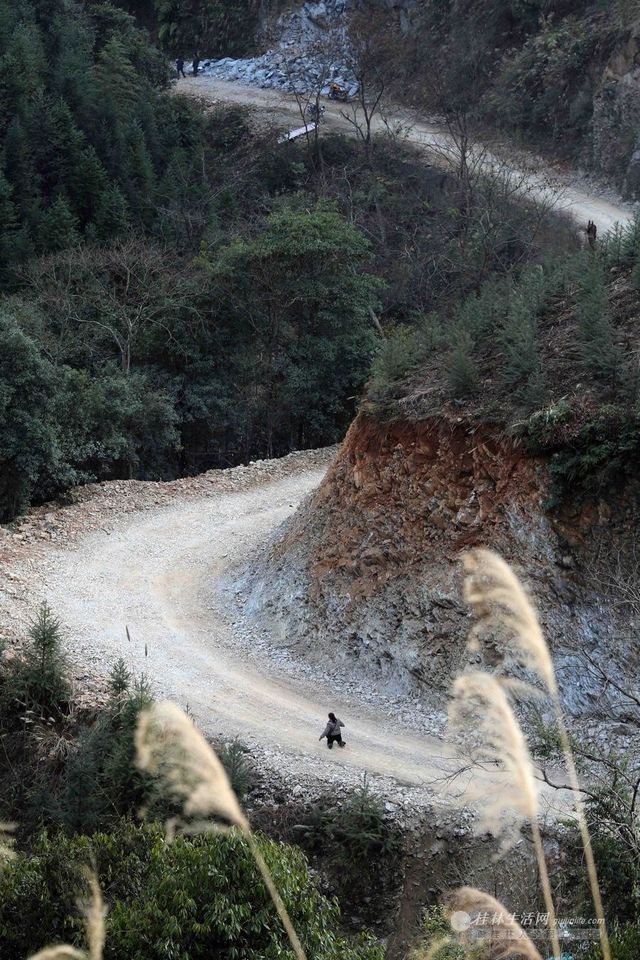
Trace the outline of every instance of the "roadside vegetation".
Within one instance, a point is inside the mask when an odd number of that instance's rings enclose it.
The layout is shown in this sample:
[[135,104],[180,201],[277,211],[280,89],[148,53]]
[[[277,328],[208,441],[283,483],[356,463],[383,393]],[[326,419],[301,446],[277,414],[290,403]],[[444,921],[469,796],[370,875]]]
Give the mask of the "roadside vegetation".
[[530,453],[550,457],[549,507],[560,504],[570,495],[573,499],[609,493],[634,478],[639,449],[638,442],[640,385],[635,347],[635,330],[640,298],[638,283],[640,227],[637,223],[610,237],[595,250],[587,249],[528,266],[515,275],[489,278],[472,293],[410,325],[404,324],[391,331],[375,357],[364,406],[384,417],[463,416],[472,423],[490,422],[520,437]]
[[[371,888],[398,855],[400,838],[386,826],[381,803],[366,784],[338,807],[321,806],[292,832],[293,843],[282,843],[252,830],[231,784],[246,792],[252,775],[239,744],[229,744],[219,752],[228,773],[187,716],[172,704],[155,704],[144,683],[134,681],[121,661],[113,669],[108,697],[95,717],[75,717],[74,697],[53,612],[43,606],[34,624],[25,651],[0,665],[0,736],[2,741],[0,818],[18,820],[16,831],[2,834],[0,874],[0,935],[7,960],[24,960],[48,944],[60,951],[65,943],[96,958],[207,957],[218,950],[244,959],[295,955],[340,960],[381,960],[384,951],[369,934],[345,935],[335,896],[348,904],[353,884]],[[577,960],[631,960],[637,950],[640,877],[637,757],[602,753],[586,741],[574,744],[565,729],[552,664],[527,596],[505,563],[485,551],[475,551],[467,560],[466,595],[478,618],[473,642],[494,642],[496,630],[509,649],[513,669],[526,666],[548,695],[555,722],[539,729],[533,742],[538,762],[553,761],[556,779],[563,762],[569,784],[575,783],[576,767],[587,786],[576,796],[578,820],[568,819],[560,833],[560,850],[538,831],[539,791],[528,747],[513,710],[532,693],[483,672],[464,672],[454,684],[450,722],[457,746],[485,771],[474,784],[474,797],[480,804],[478,831],[502,840],[504,858],[511,844],[532,833],[541,877],[541,890],[515,891],[507,908],[480,890],[463,886],[426,910],[422,935],[410,954],[452,960],[486,955],[496,936],[517,936],[521,955],[536,959],[551,955],[556,916],[601,916],[599,899],[592,905],[593,890],[600,889],[606,926],[599,926],[601,941],[573,939],[570,949]],[[478,919],[476,941],[448,919],[457,911],[493,918],[485,929]],[[534,929],[515,921],[532,910],[551,918]],[[554,866],[552,886],[546,877],[549,852]],[[90,902],[88,926],[81,906]],[[300,845],[316,866],[312,871]]]
[[59,496],[76,483],[114,478],[164,479],[337,441],[350,423],[380,340],[398,324],[412,324],[493,276],[507,276],[566,240],[565,232],[550,228],[549,211],[527,202],[499,179],[483,184],[464,171],[460,181],[425,167],[421,159],[393,136],[373,143],[323,135],[321,143],[278,145],[276,131],[255,125],[241,108],[208,111],[170,92],[166,60],[128,13],[107,4],[49,6],[11,2],[2,21],[0,102],[16,104],[0,115],[0,244],[3,248],[0,308],[0,520],[7,521],[33,503]]
[[[422,112],[434,112],[454,123],[463,115],[469,122],[500,131],[502,135],[605,175],[637,199],[638,183],[634,159],[639,131],[634,91],[627,100],[625,86],[632,77],[639,11],[637,0],[427,0],[406,10],[406,21],[389,14],[382,44],[388,65],[387,83],[397,98],[414,105]],[[635,167],[631,179],[628,175],[630,162]],[[376,3],[369,3],[368,11],[375,11]]]

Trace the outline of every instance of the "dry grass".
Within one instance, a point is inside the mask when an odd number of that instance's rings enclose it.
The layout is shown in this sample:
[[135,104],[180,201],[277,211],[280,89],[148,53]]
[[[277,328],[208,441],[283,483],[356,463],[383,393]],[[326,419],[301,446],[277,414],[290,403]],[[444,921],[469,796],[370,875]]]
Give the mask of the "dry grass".
[[565,722],[552,659],[533,605],[526,591],[509,565],[493,552],[485,549],[477,549],[466,555],[463,560],[466,575],[464,593],[467,600],[472,606],[478,621],[472,632],[472,645],[477,646],[482,631],[496,627],[505,629],[511,636],[511,648],[524,666],[533,671],[542,679],[550,695],[569,777],[584,851],[592,899],[598,921],[600,940],[604,960],[612,960],[597,872],[577,773]]
[[137,763],[139,769],[161,779],[169,792],[183,803],[183,810],[186,815],[204,817],[219,816],[248,834],[250,827],[233,791],[223,766],[217,756],[186,714],[173,703],[163,702],[154,705],[141,714],[135,736]]
[[526,820],[531,824],[542,889],[549,918],[550,935],[555,957],[559,958],[561,953],[558,937],[556,916],[542,841],[538,825],[539,803],[538,791],[527,743],[502,685],[491,674],[472,672],[458,676],[455,682],[449,716],[452,727],[463,732],[471,730],[479,759],[499,766],[505,775],[497,786],[483,778],[478,780],[479,794],[482,801],[483,826],[499,836],[504,834],[508,823],[505,813],[516,814],[516,822]]
[[475,758],[480,762],[498,766],[505,775],[499,779],[500,790],[491,789],[491,796],[487,796],[484,777],[478,779],[474,789],[482,803],[482,827],[501,837],[506,828],[505,812],[515,814],[519,822],[536,819],[538,812],[538,796],[535,778],[525,738],[516,720],[504,689],[496,678],[486,673],[472,672],[459,675],[454,682],[452,699],[449,709],[449,724],[452,729],[462,734],[473,746]]
[[106,936],[106,928],[105,924],[106,912],[101,890],[97,877],[94,872],[88,872],[87,879],[91,894],[89,902],[85,908],[85,912],[88,946],[89,944],[89,960],[102,960]]
[[29,960],[86,960],[86,955],[81,951],[67,945],[59,945],[46,948],[31,956]]
[[[192,722],[176,704],[163,702],[151,706],[141,714],[136,733],[137,762],[140,769],[160,777],[172,795],[182,800],[185,815],[202,817],[221,816],[243,833],[298,960],[307,960],[303,948],[248,822],[232,789],[224,768],[213,750]],[[190,829],[208,830],[212,825],[205,820],[192,825]]]
[[12,823],[0,822],[0,869],[2,869],[3,864],[12,859],[15,855],[13,849],[13,839],[12,835],[16,825]]
[[470,635],[470,646],[477,649],[479,634],[495,627],[505,629],[510,634],[511,648],[526,667],[537,674],[551,692],[557,690],[553,663],[533,605],[526,591],[509,565],[498,555],[486,549],[478,549],[464,555],[463,562],[465,572],[464,593],[465,600],[472,606],[477,622]]
[[88,952],[81,951],[69,945],[59,945],[48,947],[31,956],[28,960],[102,960],[106,935],[105,921],[106,913],[101,891],[96,875],[92,872],[88,872],[87,877],[90,893],[90,898],[84,909],[88,948]]
[[476,927],[475,930],[487,930],[487,937],[479,941],[473,939],[464,931],[460,931],[460,940],[464,946],[480,947],[483,960],[507,960],[512,957],[524,958],[524,960],[542,960],[540,953],[525,932],[501,903],[490,895],[471,887],[463,887],[456,890],[451,896],[447,904],[447,914],[451,920],[456,911],[473,917],[485,913],[493,921],[485,927]]

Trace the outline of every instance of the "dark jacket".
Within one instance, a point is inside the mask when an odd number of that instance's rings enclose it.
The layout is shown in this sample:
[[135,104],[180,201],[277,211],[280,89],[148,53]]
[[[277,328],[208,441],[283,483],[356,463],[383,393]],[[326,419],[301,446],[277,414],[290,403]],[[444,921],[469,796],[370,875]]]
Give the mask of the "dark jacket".
[[329,720],[323,733],[319,739],[327,738],[330,736],[340,736],[340,728],[343,728],[345,726],[343,722],[337,718],[333,721]]

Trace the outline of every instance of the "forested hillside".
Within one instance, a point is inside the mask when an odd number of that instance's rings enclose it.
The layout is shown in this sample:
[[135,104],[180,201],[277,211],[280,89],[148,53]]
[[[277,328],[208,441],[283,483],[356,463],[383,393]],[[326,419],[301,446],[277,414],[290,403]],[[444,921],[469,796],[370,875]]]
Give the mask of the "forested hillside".
[[[400,143],[390,141],[363,152],[354,141],[326,136],[318,144],[279,146],[276,134],[233,107],[209,111],[170,92],[166,60],[128,13],[108,4],[89,5],[21,3],[6,4],[2,26],[2,260],[0,439],[0,518],[9,519],[32,502],[52,498],[77,482],[114,477],[165,478],[336,441],[343,434],[355,410],[383,322],[410,320],[496,271],[502,274],[535,256],[544,237],[544,216],[533,208],[514,204],[505,190],[477,188],[471,207],[454,181],[427,168]],[[474,233],[473,218],[486,224]]]
[[378,285],[365,273],[370,254],[366,236],[331,207],[322,204],[314,188],[288,205],[279,199],[283,193],[295,194],[306,184],[306,168],[291,157],[279,168],[273,148],[263,150],[240,112],[228,109],[209,116],[190,102],[169,94],[166,61],[128,14],[111,5],[55,4],[5,4],[2,23],[1,136],[2,257],[0,455],[5,465],[0,483],[0,517],[9,518],[33,500],[51,497],[75,482],[113,476],[164,477],[299,446],[332,442],[349,420],[355,393],[365,376],[372,348],[371,310],[376,307]]
[[640,113],[638,109],[639,74],[636,61],[640,47],[640,7],[635,0],[547,0],[399,0],[391,14],[380,0],[365,0],[370,10],[396,24],[395,42],[384,41],[386,51],[396,47],[388,82],[402,101],[411,101],[424,110],[468,117],[505,135],[571,161],[605,176],[634,198],[640,189]]

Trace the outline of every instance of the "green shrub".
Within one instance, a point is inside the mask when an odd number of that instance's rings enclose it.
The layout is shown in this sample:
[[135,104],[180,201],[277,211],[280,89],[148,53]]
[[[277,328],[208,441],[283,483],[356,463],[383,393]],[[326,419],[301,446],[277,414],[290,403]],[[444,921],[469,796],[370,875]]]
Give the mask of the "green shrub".
[[29,642],[23,658],[16,661],[7,674],[3,688],[3,699],[5,703],[5,711],[14,716],[20,714],[24,719],[29,715],[35,717],[56,718],[67,705],[71,690],[68,674],[68,665],[62,649],[62,638],[59,622],[45,602],[40,608],[29,630]]
[[[433,949],[432,960],[464,960],[466,954],[464,948],[452,941],[451,929],[444,910],[441,906],[434,906],[427,909],[423,918],[421,935],[419,947],[416,951],[416,958],[422,955],[423,949]],[[439,949],[435,949],[439,941],[443,944]]]
[[473,350],[474,344],[471,334],[464,329],[460,328],[454,334],[452,348],[447,358],[446,366],[448,382],[452,395],[457,399],[467,399],[475,394],[478,387],[478,377],[477,368],[473,358]]
[[367,389],[367,396],[373,403],[383,405],[402,393],[402,381],[414,370],[440,350],[443,340],[442,327],[438,316],[434,313],[416,316],[413,325],[400,324],[386,331],[386,338],[380,342],[372,361]]
[[368,396],[375,403],[383,403],[397,395],[400,383],[408,373],[418,365],[420,359],[417,352],[417,340],[415,331],[408,326],[402,325],[390,331],[386,339],[380,344],[372,362],[370,378],[368,385]]
[[578,322],[579,348],[582,361],[587,372],[609,383],[612,382],[620,365],[620,352],[616,343],[615,330],[611,321],[608,286],[605,279],[603,262],[597,256],[589,255],[586,259],[576,299],[576,314]]
[[514,53],[506,54],[502,67],[486,100],[489,113],[501,124],[546,137],[555,142],[582,140],[588,132],[592,109],[592,90],[589,77],[585,73],[585,64],[593,58],[602,35],[597,23],[589,24],[571,17],[555,22],[551,18],[542,21],[542,29],[528,40]]
[[551,487],[549,505],[557,504],[568,496],[589,495],[599,495],[605,491],[608,497],[631,476],[635,476],[640,448],[640,424],[637,416],[626,412],[619,408],[603,406],[595,419],[588,422],[571,434],[569,442],[552,454],[549,469]]
[[[93,861],[109,908],[105,960],[209,960],[213,956],[230,956],[239,960],[278,959],[288,955],[286,937],[244,839],[237,832],[217,833],[194,839],[179,838],[169,845],[160,827],[137,827],[124,821],[115,832],[71,839],[60,835],[40,837],[31,857],[19,857],[0,875],[0,940],[3,945],[3,960],[21,960],[45,944],[67,939],[82,946],[82,932],[75,899],[83,889],[82,869]],[[309,956],[317,960],[381,960],[383,951],[368,940],[347,941],[337,936],[338,906],[320,896],[301,852],[258,836],[258,844]]]
[[252,769],[247,757],[247,748],[237,739],[218,747],[216,751],[226,771],[235,794],[242,805],[246,799],[252,780]]
[[[616,925],[609,931],[612,960],[636,960],[640,955],[640,922],[635,922],[622,925]],[[593,946],[586,955],[584,960],[602,960],[603,955],[599,946]]]
[[504,355],[502,374],[505,385],[517,404],[529,410],[541,405],[544,398],[543,377],[538,342],[537,320],[534,307],[523,296],[516,296],[511,306],[501,337]]
[[105,829],[120,815],[135,816],[142,808],[154,803],[156,794],[154,784],[138,770],[135,760],[134,735],[140,712],[153,701],[144,677],[134,681],[121,661],[116,664],[111,677],[111,698],[94,724],[79,733],[76,748],[67,763],[61,778],[61,796],[54,813],[55,821],[62,824],[67,831],[89,833],[99,829]]

